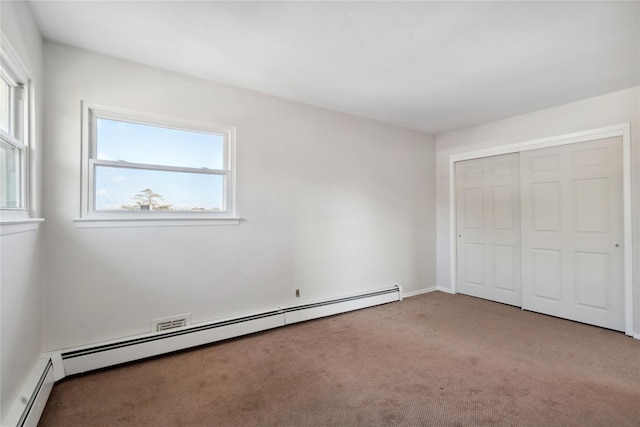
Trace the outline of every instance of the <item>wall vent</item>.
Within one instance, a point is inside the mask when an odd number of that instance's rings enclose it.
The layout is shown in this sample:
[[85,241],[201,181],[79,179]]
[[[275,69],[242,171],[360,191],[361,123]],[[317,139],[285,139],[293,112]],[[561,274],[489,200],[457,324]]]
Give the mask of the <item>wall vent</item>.
[[178,319],[162,322],[160,322],[156,324],[156,331],[161,331],[174,328],[186,326],[187,322],[185,318],[180,318],[182,319]]
[[191,321],[191,314],[181,314],[183,315],[178,315],[164,318],[154,319],[151,322],[151,331],[156,332],[163,331],[176,328],[184,327],[190,325]]

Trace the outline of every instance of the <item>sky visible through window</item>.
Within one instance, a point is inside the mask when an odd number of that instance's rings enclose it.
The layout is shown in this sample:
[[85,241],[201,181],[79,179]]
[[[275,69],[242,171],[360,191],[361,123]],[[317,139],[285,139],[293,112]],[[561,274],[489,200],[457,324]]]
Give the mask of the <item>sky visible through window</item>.
[[141,197],[135,198],[148,189],[162,197],[153,197],[159,209],[188,211],[199,210],[214,211],[223,209],[224,179],[222,175],[205,174],[192,171],[181,172],[157,170],[126,168],[127,163],[132,163],[200,169],[224,169],[224,139],[223,135],[183,130],[98,118],[97,123],[97,159],[118,162],[117,164],[97,165],[95,172],[95,210],[139,210]]

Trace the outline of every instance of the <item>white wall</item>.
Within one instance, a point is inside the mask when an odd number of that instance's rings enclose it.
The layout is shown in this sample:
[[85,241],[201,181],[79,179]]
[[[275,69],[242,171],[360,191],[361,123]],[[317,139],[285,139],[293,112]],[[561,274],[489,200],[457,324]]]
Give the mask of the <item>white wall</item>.
[[[148,332],[150,319],[190,312],[195,323],[388,286],[397,282],[409,292],[435,286],[435,160],[433,136],[172,73],[57,44],[45,42],[47,166],[45,179],[47,196],[45,329],[46,349],[58,349]],[[157,114],[237,127],[237,213],[245,220],[237,226],[80,229],[70,220],[80,213],[80,100]],[[294,298],[294,289],[301,288],[301,299]]]
[[[2,234],[10,233],[0,236],[0,420],[4,419],[24,382],[34,366],[42,351],[42,288],[40,271],[41,231],[37,230],[13,234],[17,227],[2,225]],[[43,48],[41,36],[36,26],[26,2],[3,2],[1,6],[1,16],[0,27],[30,74],[34,84],[36,105],[35,124],[35,144],[31,148],[33,166],[32,183],[37,193],[32,205],[36,214],[41,200],[40,184],[42,176],[41,169],[42,149],[41,142],[42,56]]]
[[624,123],[631,123],[632,179],[632,212],[634,228],[633,232],[634,260],[633,270],[635,325],[635,334],[640,333],[640,226],[640,155],[640,137],[638,136],[640,116],[640,88],[634,88],[533,113],[473,127],[441,134],[436,136],[437,232],[437,282],[439,289],[450,290],[450,273],[449,180],[449,155],[484,148],[493,147],[528,141]]

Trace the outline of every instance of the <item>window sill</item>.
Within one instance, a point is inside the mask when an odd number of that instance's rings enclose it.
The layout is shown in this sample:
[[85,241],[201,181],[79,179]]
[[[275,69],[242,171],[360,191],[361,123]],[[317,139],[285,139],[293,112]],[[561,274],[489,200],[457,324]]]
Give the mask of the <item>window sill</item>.
[[44,218],[25,218],[23,219],[6,219],[0,220],[0,236],[34,231],[38,229],[40,223],[44,222]]
[[150,218],[93,218],[89,217],[87,218],[73,218],[72,220],[75,224],[76,228],[120,228],[143,227],[165,227],[188,226],[211,226],[234,225],[239,225],[242,219],[237,217],[231,218]]

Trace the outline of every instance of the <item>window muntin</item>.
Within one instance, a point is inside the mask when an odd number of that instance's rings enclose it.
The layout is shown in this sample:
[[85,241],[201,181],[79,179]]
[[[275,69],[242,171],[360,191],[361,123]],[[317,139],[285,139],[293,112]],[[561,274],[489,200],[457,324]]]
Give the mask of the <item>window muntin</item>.
[[178,121],[84,103],[83,109],[89,125],[84,150],[88,155],[85,159],[83,190],[83,217],[108,220],[133,219],[197,219],[234,218],[233,171],[234,129],[198,123]]

